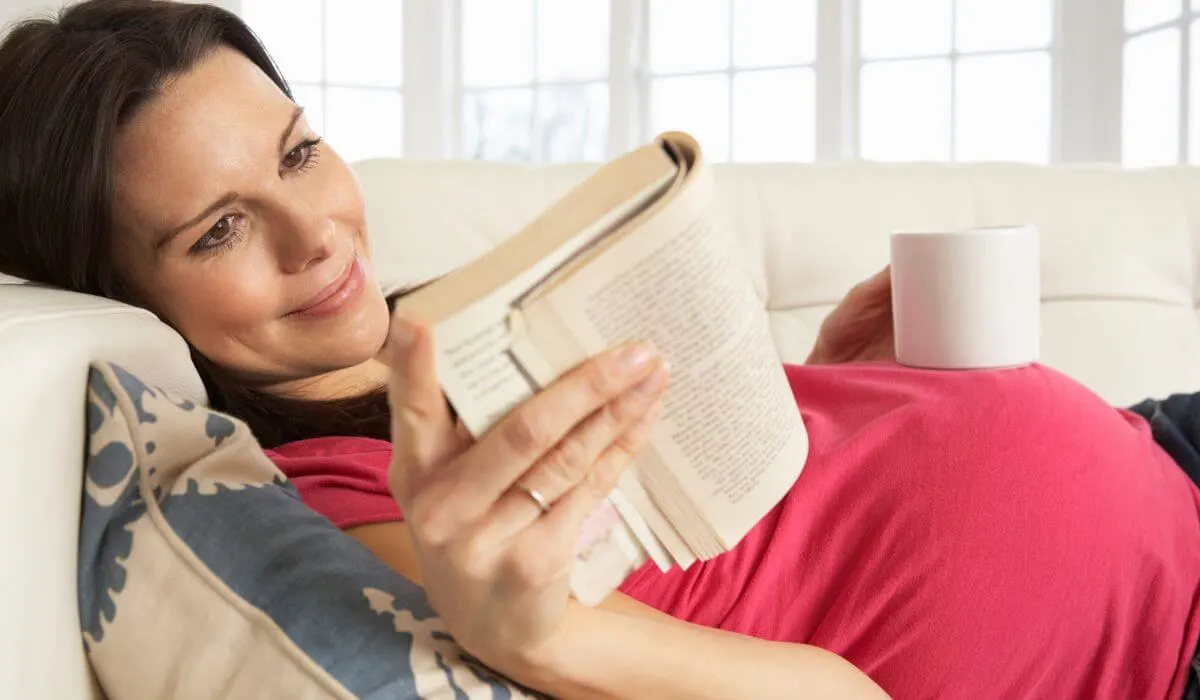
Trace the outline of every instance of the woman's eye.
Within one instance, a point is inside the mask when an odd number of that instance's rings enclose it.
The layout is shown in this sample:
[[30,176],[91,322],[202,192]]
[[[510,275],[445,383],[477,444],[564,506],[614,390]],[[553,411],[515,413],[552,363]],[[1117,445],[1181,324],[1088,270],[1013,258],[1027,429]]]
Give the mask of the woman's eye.
[[310,167],[315,163],[317,156],[317,149],[320,139],[307,139],[285,155],[281,163],[281,171],[301,171]]
[[209,243],[220,243],[232,233],[232,216],[226,216],[221,219],[207,232],[206,237]]
[[197,253],[210,252],[224,247],[233,244],[238,233],[235,214],[229,214],[218,220],[193,246],[190,252]]
[[290,170],[295,169],[303,165],[307,157],[310,146],[306,144],[302,144],[289,152],[284,158],[282,164],[285,169]]

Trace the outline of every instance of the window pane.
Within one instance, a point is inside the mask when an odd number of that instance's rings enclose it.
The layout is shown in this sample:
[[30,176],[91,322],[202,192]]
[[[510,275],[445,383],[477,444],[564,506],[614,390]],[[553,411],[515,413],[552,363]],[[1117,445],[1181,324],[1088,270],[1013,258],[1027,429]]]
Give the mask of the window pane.
[[[1188,92],[1188,98],[1192,106],[1188,111],[1188,162],[1194,164],[1200,164],[1200,19],[1193,21],[1191,30],[1192,50],[1189,57],[1190,64]],[[1192,0],[1192,7],[1200,4],[1200,0]]]
[[610,30],[609,0],[547,0],[537,3],[537,68],[539,79],[550,80],[601,78],[608,74]]
[[867,58],[899,57],[942,54],[950,52],[952,35],[951,0],[861,0],[861,54]]
[[1135,31],[1180,17],[1183,4],[1180,0],[1124,0],[1124,10],[1125,26],[1127,31]]
[[353,161],[375,157],[398,157],[402,155],[403,145],[403,102],[401,94],[394,90],[344,88],[330,87],[327,93],[326,118],[326,137],[334,149],[346,160]]
[[321,0],[243,0],[242,13],[247,22],[258,35],[278,65],[286,80],[301,82],[320,82],[323,77],[321,48],[322,42],[322,15]]
[[751,67],[810,63],[815,60],[817,23],[816,0],[735,0],[733,6],[734,64]]
[[291,87],[296,104],[305,109],[305,118],[311,128],[319,134],[323,134],[325,129],[324,120],[324,99],[323,90],[318,86],[294,84]]
[[503,89],[464,94],[463,114],[465,155],[469,158],[493,160],[532,161],[532,113],[533,91],[529,89]]
[[400,87],[403,79],[403,4],[392,0],[339,0],[326,3],[326,76],[329,83],[388,87]]
[[1051,43],[1053,0],[958,0],[956,12],[956,45],[959,51],[986,51],[1007,49],[1036,48],[1047,46]]
[[729,80],[722,74],[656,80],[652,82],[651,101],[652,127],[655,133],[671,130],[687,131],[699,141],[707,158],[713,161],[727,160],[729,156]]
[[657,74],[721,69],[729,65],[730,20],[728,0],[650,0],[650,22],[649,35],[650,67]]
[[950,62],[944,58],[913,61],[870,63],[863,67],[861,77],[860,151],[863,158],[882,161],[949,160],[951,126],[950,111]]
[[[1190,31],[1190,37],[1191,49],[1190,53],[1189,94],[1190,103],[1189,118],[1189,164],[1200,164],[1200,20],[1191,22]],[[1193,7],[1200,4],[1200,0],[1193,0]]]
[[554,162],[597,161],[606,158],[608,135],[608,86],[601,84],[591,84],[542,88],[538,98],[538,111],[542,160]]
[[1176,29],[1165,29],[1131,39],[1126,43],[1124,64],[1122,132],[1124,165],[1132,167],[1172,164],[1177,162],[1180,130],[1180,32]]
[[805,68],[739,73],[733,78],[733,161],[813,161],[815,153],[815,80],[813,70]]
[[1050,109],[1050,58],[1046,52],[1024,54],[963,58],[957,67],[955,101],[957,122],[955,160],[1019,161],[1041,163],[1049,163],[1051,113]]
[[463,0],[462,34],[463,48],[463,83],[469,86],[515,85],[532,83],[534,75],[533,64],[534,38],[533,0]]

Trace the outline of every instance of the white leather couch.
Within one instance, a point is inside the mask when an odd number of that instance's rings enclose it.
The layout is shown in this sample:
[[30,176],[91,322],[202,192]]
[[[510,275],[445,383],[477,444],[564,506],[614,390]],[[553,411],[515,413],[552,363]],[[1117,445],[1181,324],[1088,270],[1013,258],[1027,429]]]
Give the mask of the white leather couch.
[[[1031,222],[1040,226],[1043,243],[1043,361],[1074,376],[1114,403],[1200,388],[1200,273],[1200,170],[1183,168],[1131,173],[1108,167],[1053,167],[848,164],[827,166],[770,165],[718,167],[717,179],[724,214],[738,239],[784,360],[802,362],[823,316],[852,284],[886,263],[888,231],[898,228],[949,228]],[[203,400],[203,391],[180,338],[146,312],[74,294],[16,284],[0,285],[0,540],[0,698],[63,700],[96,697],[81,646],[75,600],[76,534],[84,437],[84,383],[89,360],[112,359],[181,394]],[[525,167],[474,163],[375,161],[357,165],[368,200],[377,267],[387,288],[430,276],[476,254],[536,214],[540,207],[583,177],[592,166]]]

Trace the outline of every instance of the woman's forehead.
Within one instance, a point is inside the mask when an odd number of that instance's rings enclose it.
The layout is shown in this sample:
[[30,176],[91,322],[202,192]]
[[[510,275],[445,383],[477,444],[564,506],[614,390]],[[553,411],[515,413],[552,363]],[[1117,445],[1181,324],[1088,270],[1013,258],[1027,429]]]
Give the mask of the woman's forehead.
[[239,181],[258,169],[271,166],[276,158],[281,130],[286,128],[296,106],[254,63],[238,52],[224,48],[213,52],[188,72],[170,79],[157,96],[145,104],[119,132],[115,153],[118,216],[138,229],[172,227],[179,212],[203,207],[226,192],[238,189]]

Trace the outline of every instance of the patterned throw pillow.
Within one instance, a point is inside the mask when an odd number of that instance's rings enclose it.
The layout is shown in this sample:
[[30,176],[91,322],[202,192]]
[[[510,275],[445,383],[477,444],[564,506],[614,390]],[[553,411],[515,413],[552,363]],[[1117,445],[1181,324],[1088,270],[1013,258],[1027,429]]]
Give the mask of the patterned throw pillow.
[[501,678],[464,653],[447,633],[420,588],[397,574],[321,516],[307,508],[241,422],[149,387],[114,364],[95,364],[90,371],[87,405],[89,440],[84,486],[78,584],[82,634],[91,664],[110,700],[280,698],[532,698],[532,693]]

